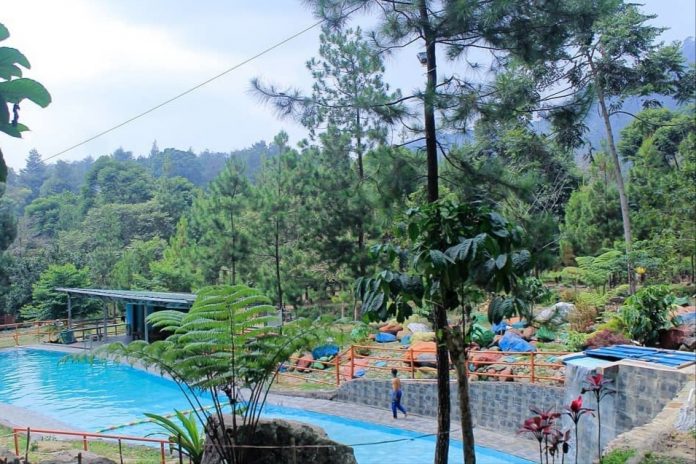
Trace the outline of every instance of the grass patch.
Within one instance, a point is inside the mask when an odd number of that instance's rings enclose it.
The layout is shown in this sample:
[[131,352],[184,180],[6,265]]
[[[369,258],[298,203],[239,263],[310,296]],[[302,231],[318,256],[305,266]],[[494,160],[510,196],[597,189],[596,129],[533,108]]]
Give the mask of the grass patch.
[[648,452],[645,456],[641,462],[641,464],[693,464],[693,462],[682,458],[674,457],[669,456],[658,453]]
[[[89,440],[88,445],[89,451],[119,462],[123,455],[123,464],[157,464],[161,462],[159,448],[137,445],[123,444],[120,453],[118,443],[98,440]],[[29,446],[29,462],[37,462],[50,458],[54,452],[69,450],[83,450],[83,444],[82,440],[61,440],[51,437],[39,437],[31,439]],[[0,425],[0,446],[14,451],[14,442],[11,428]],[[26,436],[20,435],[19,442],[19,454],[23,457],[27,447]],[[178,464],[178,456],[171,456],[167,447],[166,452],[166,464]]]
[[630,449],[617,449],[609,453],[602,458],[602,464],[625,464],[629,459],[635,455],[636,450]]

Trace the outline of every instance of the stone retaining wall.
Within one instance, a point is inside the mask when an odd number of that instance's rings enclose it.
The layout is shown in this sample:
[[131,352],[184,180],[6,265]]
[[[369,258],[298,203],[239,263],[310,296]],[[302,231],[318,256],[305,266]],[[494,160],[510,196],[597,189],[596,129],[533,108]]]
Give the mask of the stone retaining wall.
[[[535,406],[543,409],[560,408],[563,398],[563,387],[506,382],[475,382],[470,384],[471,405],[474,423],[486,428],[507,432],[517,432],[523,420],[531,415],[528,408]],[[357,379],[343,384],[334,397],[335,400],[367,405],[386,409],[390,408],[390,394],[391,384],[390,380]],[[402,402],[408,411],[419,415],[436,417],[437,413],[437,396],[436,383],[432,381],[411,381],[402,378],[402,388],[404,395]],[[459,404],[456,383],[452,382],[450,387],[452,403],[452,421],[460,421]]]

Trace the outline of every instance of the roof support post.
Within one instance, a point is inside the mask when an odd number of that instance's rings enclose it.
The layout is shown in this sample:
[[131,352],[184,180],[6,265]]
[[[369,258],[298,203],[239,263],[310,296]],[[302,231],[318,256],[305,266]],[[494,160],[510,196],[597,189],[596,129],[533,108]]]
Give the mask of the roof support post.
[[103,336],[103,341],[107,341],[107,328],[108,330],[107,316],[108,308],[107,303],[107,299],[104,298],[102,301],[103,301],[103,331],[104,329]]
[[68,321],[68,329],[72,329],[72,303],[70,293],[67,293],[67,301]]

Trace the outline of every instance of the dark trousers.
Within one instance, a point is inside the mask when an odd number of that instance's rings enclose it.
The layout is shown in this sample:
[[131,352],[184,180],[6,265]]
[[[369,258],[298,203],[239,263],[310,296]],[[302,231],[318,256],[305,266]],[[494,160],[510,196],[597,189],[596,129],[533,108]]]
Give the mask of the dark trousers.
[[401,411],[404,415],[408,412],[406,410],[401,404],[402,390],[392,391],[391,402],[391,408],[393,413],[393,417],[397,419],[397,410]]

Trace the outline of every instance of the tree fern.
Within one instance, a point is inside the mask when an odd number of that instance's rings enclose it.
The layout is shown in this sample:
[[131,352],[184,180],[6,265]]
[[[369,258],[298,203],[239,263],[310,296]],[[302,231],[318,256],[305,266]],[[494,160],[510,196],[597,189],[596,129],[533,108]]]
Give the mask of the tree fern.
[[[103,355],[118,360],[136,361],[147,367],[153,367],[168,375],[177,383],[191,405],[198,420],[205,425],[212,414],[223,427],[231,425],[232,435],[208,433],[216,449],[226,464],[241,462],[243,449],[234,446],[244,442],[246,434],[253,434],[272,381],[280,364],[301,348],[308,348],[320,335],[320,328],[312,326],[309,321],[297,320],[284,326],[281,334],[278,328],[269,324],[276,320],[274,307],[268,298],[255,289],[244,285],[207,287],[198,291],[196,300],[188,313],[169,310],[156,312],[147,317],[147,323],[169,334],[166,339],[152,343],[137,341],[126,345],[119,343],[109,344],[95,351],[95,355]],[[204,391],[209,392],[213,400],[214,411],[210,413],[202,407],[199,394]],[[226,424],[222,412],[226,405],[234,411],[232,424]]]

